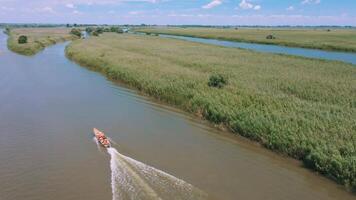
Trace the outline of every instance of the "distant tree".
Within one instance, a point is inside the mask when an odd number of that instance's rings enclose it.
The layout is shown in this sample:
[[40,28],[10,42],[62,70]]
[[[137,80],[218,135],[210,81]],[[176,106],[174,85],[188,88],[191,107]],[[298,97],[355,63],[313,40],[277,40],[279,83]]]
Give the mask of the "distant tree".
[[76,27],[77,27],[77,24],[75,22],[73,26]]
[[105,30],[101,27],[97,27],[95,31],[99,34],[102,34],[104,31]]
[[84,30],[89,34],[91,34],[93,32],[93,28],[89,27],[88,27]]
[[23,35],[21,35],[20,37],[19,35],[18,42],[19,44],[23,44],[27,43],[27,36]]
[[125,32],[121,29],[121,28],[113,26],[110,28],[110,32],[121,33]]
[[70,33],[79,37],[81,37],[82,34],[80,29],[74,28],[72,29],[71,29]]
[[272,35],[268,35],[267,34],[266,39],[276,39],[276,37]]
[[9,34],[10,32],[10,28],[8,27],[6,27],[4,32],[5,34]]
[[110,28],[110,32],[118,32],[116,31],[120,28],[113,26],[111,27]]
[[67,29],[69,26],[70,28],[70,24],[66,24]]

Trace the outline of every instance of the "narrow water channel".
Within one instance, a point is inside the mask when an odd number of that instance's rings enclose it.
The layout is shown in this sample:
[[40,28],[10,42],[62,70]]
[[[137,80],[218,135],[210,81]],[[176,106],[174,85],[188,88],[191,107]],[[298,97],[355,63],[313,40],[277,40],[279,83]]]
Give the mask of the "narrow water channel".
[[221,40],[200,38],[183,36],[171,35],[163,34],[159,34],[160,37],[179,39],[189,41],[215,45],[229,47],[247,49],[255,51],[262,52],[282,54],[298,56],[321,59],[330,60],[340,61],[356,65],[356,53],[341,52],[312,49],[292,47],[289,47],[277,45],[272,45],[252,43],[241,42],[227,41]]
[[[175,183],[185,183],[208,194],[210,199],[277,200],[293,199],[298,200],[347,200],[356,199],[353,195],[345,191],[341,186],[302,167],[296,162],[275,154],[241,139],[229,137],[206,124],[172,108],[158,103],[118,84],[109,81],[100,74],[88,70],[68,60],[64,54],[65,43],[54,45],[31,57],[21,56],[8,51],[6,47],[6,36],[1,31],[0,39],[0,200],[20,199],[33,200],[75,200],[79,199],[94,200],[109,200],[113,198],[112,190],[118,189],[112,183],[112,168],[128,170],[122,160],[126,162],[137,175],[156,181],[145,182],[151,194],[176,194],[170,190],[178,191],[179,187],[184,189],[177,196],[183,196],[192,191],[176,184],[171,187],[164,184],[167,177]],[[94,126],[101,129],[116,142],[114,146],[118,153],[113,149],[108,152],[121,159],[113,160],[105,150],[99,151],[93,140],[91,131]],[[121,171],[113,175],[119,178],[121,186],[127,183]],[[128,189],[133,193],[121,199],[130,199],[139,188],[134,185]],[[161,199],[179,199],[176,195]],[[114,166],[120,165],[121,169]]]

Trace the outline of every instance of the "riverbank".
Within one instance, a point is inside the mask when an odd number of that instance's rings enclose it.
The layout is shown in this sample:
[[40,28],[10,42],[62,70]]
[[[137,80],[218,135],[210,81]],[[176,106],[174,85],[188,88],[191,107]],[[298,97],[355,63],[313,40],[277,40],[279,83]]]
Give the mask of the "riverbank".
[[326,50],[310,49],[293,47],[289,47],[277,45],[271,45],[241,42],[230,41],[213,39],[209,39],[192,37],[180,36],[171,35],[159,34],[159,37],[178,39],[193,42],[197,42],[201,43],[232,48],[237,48],[255,51],[257,52],[278,54],[294,56],[299,56],[307,58],[328,60],[331,61],[340,61],[356,65],[356,53],[348,52],[324,51]]
[[[34,55],[46,47],[50,45],[56,44],[56,43],[70,40],[79,39],[75,36],[70,33],[70,29],[64,28],[20,28],[18,29],[13,29],[7,34],[9,35],[8,40],[8,47],[10,50],[23,55]],[[27,36],[27,43],[23,44],[18,44],[18,38],[21,34]]]
[[[140,29],[134,30],[138,32],[163,34],[183,36],[223,40],[240,42],[244,42],[264,44],[271,44],[285,46],[318,49],[333,51],[356,52],[356,29],[287,29],[243,29],[245,28],[235,29],[199,28],[146,28],[144,29]],[[272,35],[276,39],[267,39],[267,35]]]
[[[111,79],[120,80],[151,96],[196,114],[222,127],[226,127],[232,131],[259,142],[270,149],[304,161],[305,165],[350,188],[356,188],[356,171],[355,164],[356,156],[355,143],[356,93],[356,69],[351,65],[338,62],[332,62],[287,56],[258,53],[244,50],[219,47],[182,41],[148,36],[107,34],[102,36],[75,41],[66,48],[66,53],[68,57],[82,65],[101,72]],[[211,74],[220,74],[228,79],[228,84],[220,89],[207,86]]]

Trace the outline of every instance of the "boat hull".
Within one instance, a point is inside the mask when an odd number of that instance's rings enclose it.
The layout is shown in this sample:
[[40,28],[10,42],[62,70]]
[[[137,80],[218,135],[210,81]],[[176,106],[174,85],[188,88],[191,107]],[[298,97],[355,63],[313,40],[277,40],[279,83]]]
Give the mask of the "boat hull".
[[99,143],[104,147],[107,148],[111,147],[111,144],[109,140],[105,135],[104,133],[95,128],[93,130],[94,135]]

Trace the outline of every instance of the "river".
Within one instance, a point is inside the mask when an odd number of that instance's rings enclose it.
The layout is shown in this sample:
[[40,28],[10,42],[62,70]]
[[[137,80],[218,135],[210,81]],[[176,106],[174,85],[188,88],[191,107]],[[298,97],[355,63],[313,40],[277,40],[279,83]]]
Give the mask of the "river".
[[[156,102],[120,84],[111,82],[100,74],[79,66],[66,58],[64,52],[67,42],[51,46],[34,56],[29,57],[18,55],[7,50],[6,45],[7,36],[0,32],[0,183],[0,200],[22,199],[31,200],[75,200],[80,199],[93,200],[116,199],[118,190],[126,192],[120,199],[146,199],[142,195],[159,196],[163,199],[183,199],[194,196],[200,192],[209,195],[209,199],[280,200],[290,199],[301,200],[351,200],[355,197],[333,182],[302,167],[299,162],[280,156],[243,139],[230,134],[218,131],[207,123],[170,107]],[[93,126],[101,129],[116,143],[109,153],[94,144],[92,132]]]
[[236,48],[247,49],[259,52],[272,53],[289,55],[320,59],[329,60],[340,61],[356,65],[356,53],[352,52],[345,52],[329,51],[314,49],[302,48],[281,46],[281,45],[262,44],[241,42],[230,41],[213,39],[209,39],[193,37],[173,35],[163,34],[159,34],[159,36],[167,38],[171,38],[189,41],[215,45]]

